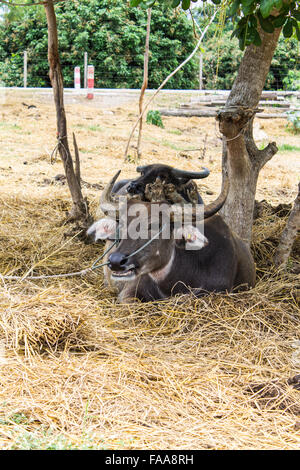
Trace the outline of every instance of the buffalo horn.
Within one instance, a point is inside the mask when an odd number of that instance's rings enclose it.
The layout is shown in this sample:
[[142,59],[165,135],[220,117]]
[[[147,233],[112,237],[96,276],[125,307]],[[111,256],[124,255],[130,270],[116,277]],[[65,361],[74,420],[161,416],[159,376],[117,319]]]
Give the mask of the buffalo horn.
[[219,211],[223,206],[227,198],[229,190],[229,179],[228,176],[225,180],[222,190],[220,194],[216,200],[204,207],[204,218],[206,218],[210,217]]
[[113,186],[121,172],[121,170],[119,170],[114,176],[104,189],[102,192],[100,201],[100,205],[101,209],[105,212],[107,211],[106,207],[105,207],[107,204],[116,205],[116,201],[114,199],[111,194]]
[[209,176],[210,172],[208,169],[203,167],[203,171],[199,172],[194,172],[177,169],[176,168],[172,169],[172,173],[174,177],[181,178],[187,180],[192,179],[196,179],[207,178],[205,177]]

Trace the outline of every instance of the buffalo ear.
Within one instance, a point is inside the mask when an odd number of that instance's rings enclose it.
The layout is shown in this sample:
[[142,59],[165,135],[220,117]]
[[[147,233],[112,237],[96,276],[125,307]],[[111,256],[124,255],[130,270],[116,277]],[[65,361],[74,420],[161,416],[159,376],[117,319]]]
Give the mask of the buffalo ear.
[[187,250],[199,250],[205,247],[209,243],[207,238],[204,235],[198,228],[191,225],[187,225],[179,228],[174,231],[174,237],[176,245],[180,248]]
[[115,220],[108,218],[102,218],[91,225],[87,231],[87,235],[93,237],[94,241],[115,238],[116,231],[117,227],[117,223]]

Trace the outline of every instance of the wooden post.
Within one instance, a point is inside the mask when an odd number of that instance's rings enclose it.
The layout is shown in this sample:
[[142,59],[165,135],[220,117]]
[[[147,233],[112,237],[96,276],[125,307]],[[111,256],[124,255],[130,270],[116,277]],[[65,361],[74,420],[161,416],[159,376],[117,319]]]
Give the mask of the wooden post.
[[199,62],[199,90],[202,90],[203,88],[203,55],[204,54],[200,53]]
[[88,64],[88,56],[87,52],[84,52],[84,87],[86,90],[87,86],[87,80]]
[[80,66],[79,68],[78,66],[74,68],[74,88],[76,89],[80,89],[81,85],[80,80]]
[[27,51],[24,51],[24,68],[23,70],[24,88],[27,88]]
[[93,99],[94,97],[94,66],[92,65],[88,65],[88,72],[87,79],[88,90],[87,99]]

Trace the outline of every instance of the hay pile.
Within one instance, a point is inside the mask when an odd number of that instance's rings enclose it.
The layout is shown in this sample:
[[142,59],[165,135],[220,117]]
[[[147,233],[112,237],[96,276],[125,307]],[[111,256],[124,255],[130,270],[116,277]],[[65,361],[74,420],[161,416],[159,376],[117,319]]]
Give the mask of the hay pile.
[[[264,205],[254,227],[254,251],[259,279],[255,289],[241,294],[211,295],[201,299],[185,296],[150,304],[117,305],[113,294],[104,286],[102,272],[79,278],[17,282],[0,280],[0,448],[34,449],[85,448],[129,449],[298,449],[300,444],[299,393],[296,380],[288,381],[300,372],[299,277],[291,272],[300,252],[299,241],[295,246],[287,275],[271,271],[271,259],[286,218]],[[0,194],[0,273],[22,275],[32,268],[34,274],[51,274],[76,271],[89,267],[103,249],[101,245],[85,245],[75,238],[65,238],[66,227],[60,224],[69,206],[69,190],[57,182],[51,185],[56,175],[62,173],[61,162],[57,161],[51,166],[49,156],[56,143],[55,109],[52,102],[46,103],[20,95],[20,91],[9,90],[6,104],[2,106]],[[90,183],[105,184],[118,168],[122,168],[122,178],[131,177],[136,169],[132,163],[123,164],[123,152],[138,109],[136,102],[107,112],[100,103],[67,105],[69,131],[75,131],[80,150],[83,180]],[[160,162],[191,170],[207,165],[211,171],[210,179],[200,184],[205,203],[215,199],[221,184],[221,142],[216,138],[214,119],[164,117],[165,129],[144,125],[143,159],[140,164]],[[276,204],[294,200],[298,156],[291,151],[285,158],[279,153],[261,170],[257,194],[258,199],[266,198]],[[286,134],[284,119],[264,124],[264,130],[277,142],[299,145],[299,137]],[[99,198],[99,189],[84,188],[94,214]],[[21,103],[30,99],[38,108],[32,117]],[[181,158],[180,153],[188,148],[201,150],[191,152],[192,159]],[[163,97],[160,105],[173,107],[168,94]],[[134,140],[129,152],[134,155]]]
[[[298,379],[290,380],[300,371],[299,275],[269,272],[269,262],[287,215],[274,214],[266,206],[256,221],[254,251],[258,267],[259,280],[256,287],[248,292],[227,295],[213,294],[201,299],[185,296],[149,304],[117,305],[113,295],[103,284],[102,272],[84,277],[21,283],[2,280],[0,290],[0,448],[19,448],[192,449],[297,449],[300,444],[300,395]],[[37,200],[4,195],[1,200],[2,214],[0,257],[0,273],[22,274],[35,265],[34,273],[46,274],[76,271],[89,266],[102,250],[102,245],[86,245],[75,239],[64,239],[65,226],[61,226],[62,210],[67,202],[49,193],[49,197],[38,202],[42,209],[37,217]],[[291,257],[295,260],[299,253],[299,240]]]

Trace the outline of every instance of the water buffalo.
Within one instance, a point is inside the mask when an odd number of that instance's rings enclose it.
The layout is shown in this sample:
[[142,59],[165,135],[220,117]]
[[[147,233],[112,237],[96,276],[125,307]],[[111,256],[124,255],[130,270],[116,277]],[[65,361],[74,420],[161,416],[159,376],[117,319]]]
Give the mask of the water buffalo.
[[[205,231],[199,229],[199,221],[194,223],[197,206],[189,207],[193,223],[187,226],[179,227],[174,223],[174,217],[177,209],[175,205],[166,204],[170,218],[169,237],[163,237],[162,214],[154,220],[150,216],[151,210],[155,204],[143,201],[139,203],[144,210],[144,217],[139,224],[150,229],[145,239],[133,237],[121,238],[119,244],[108,257],[109,269],[106,273],[116,284],[119,292],[119,302],[127,302],[133,298],[148,301],[163,299],[179,293],[186,293],[192,291],[198,296],[213,292],[221,292],[230,291],[237,288],[248,288],[255,285],[255,266],[249,247],[235,234],[231,230],[217,212],[223,205],[227,197],[229,185],[227,180],[217,200],[204,207],[202,222]],[[87,232],[96,240],[103,239],[110,240],[114,239],[118,226],[124,224],[121,214],[116,221],[111,216],[101,219],[93,224]],[[107,206],[116,207],[116,201],[113,197],[112,192],[113,185],[119,173],[118,172],[102,194],[102,208],[107,215]],[[127,203],[125,218],[128,228],[134,220],[131,210],[136,202],[130,199]],[[157,236],[152,236],[153,231]]]
[[[210,173],[208,169],[203,168],[203,171],[198,172],[194,172],[177,169],[167,165],[159,164],[152,164],[150,165],[140,166],[136,169],[141,175],[140,177],[130,180],[121,180],[114,185],[112,192],[120,195],[124,195],[128,193],[131,195],[139,195],[142,200],[147,201],[146,186],[155,182],[158,177],[164,184],[171,184],[176,187],[180,196],[187,202],[194,202],[199,204],[203,204],[203,201],[197,189],[195,183],[190,180],[206,178]],[[195,193],[195,200],[191,201],[190,195],[192,189]],[[170,200],[169,202],[174,202]]]

